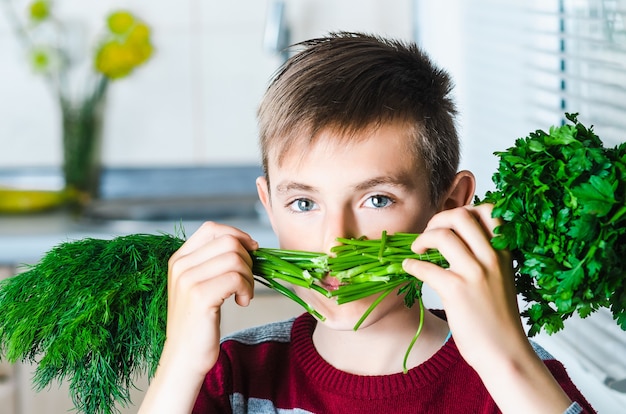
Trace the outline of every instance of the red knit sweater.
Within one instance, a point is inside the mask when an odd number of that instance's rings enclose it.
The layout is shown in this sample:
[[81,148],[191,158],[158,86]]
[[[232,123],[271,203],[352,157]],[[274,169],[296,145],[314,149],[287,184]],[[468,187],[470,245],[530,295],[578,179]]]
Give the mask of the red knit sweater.
[[[314,348],[312,335],[317,321],[307,313],[298,318],[240,332],[224,339],[218,361],[213,369],[208,373],[195,405],[193,413],[277,413],[340,413],[344,414],[437,413],[496,413],[500,412],[475,371],[464,361],[452,338],[427,361],[408,372],[381,376],[365,376],[349,374],[336,369],[322,359]],[[564,367],[540,348],[535,349],[568,395],[584,409],[574,405],[569,412],[594,412],[566,374]]]

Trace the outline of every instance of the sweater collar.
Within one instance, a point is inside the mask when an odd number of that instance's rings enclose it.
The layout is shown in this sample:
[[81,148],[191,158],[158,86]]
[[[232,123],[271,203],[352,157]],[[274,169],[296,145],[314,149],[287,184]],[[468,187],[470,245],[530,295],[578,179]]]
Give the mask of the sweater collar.
[[401,372],[389,375],[375,375],[371,376],[350,374],[335,368],[324,360],[315,349],[312,338],[317,321],[314,317],[306,313],[296,319],[292,328],[292,335],[293,357],[302,370],[303,374],[308,376],[320,388],[330,390],[335,393],[350,394],[358,398],[374,398],[383,396],[387,397],[432,384],[437,381],[438,377],[452,366],[461,358],[453,338],[449,340],[428,360],[410,370],[405,374]]

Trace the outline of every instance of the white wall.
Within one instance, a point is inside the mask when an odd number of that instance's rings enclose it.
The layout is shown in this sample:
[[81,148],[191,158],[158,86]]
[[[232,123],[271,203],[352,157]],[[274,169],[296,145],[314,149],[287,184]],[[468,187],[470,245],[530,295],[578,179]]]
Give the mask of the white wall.
[[[254,163],[258,160],[255,113],[258,103],[269,79],[281,61],[279,56],[262,50],[266,11],[270,0],[240,0],[236,1],[194,0],[169,1],[165,0],[99,0],[95,2],[80,0],[55,0],[61,14],[86,22],[92,31],[99,28],[110,10],[122,7],[130,9],[152,26],[156,51],[154,58],[130,77],[113,84],[108,99],[103,155],[105,164],[110,166],[189,165]],[[54,100],[42,79],[32,73],[9,25],[4,10],[0,7],[0,167],[27,166],[57,166],[61,160],[59,114]],[[286,0],[287,17],[293,33],[292,40],[297,41],[336,30],[360,30],[407,38],[412,37],[411,0],[382,1],[378,0]],[[10,0],[21,13],[26,6],[27,0]]]
[[[462,146],[462,167],[471,170],[477,176],[477,194],[481,196],[492,187],[491,176],[497,167],[497,159],[492,152],[503,150],[513,145],[515,139],[524,136],[540,127],[548,127],[552,124],[540,125],[528,118],[529,109],[525,100],[525,81],[524,54],[519,51],[524,47],[524,28],[528,23],[528,14],[516,12],[526,0],[508,0],[506,8],[494,0],[483,0],[468,2],[461,0],[444,0],[435,2],[420,0],[418,4],[418,38],[422,47],[428,51],[434,60],[449,71],[456,84],[454,92],[459,110],[458,123]],[[552,122],[560,120],[556,117]]]

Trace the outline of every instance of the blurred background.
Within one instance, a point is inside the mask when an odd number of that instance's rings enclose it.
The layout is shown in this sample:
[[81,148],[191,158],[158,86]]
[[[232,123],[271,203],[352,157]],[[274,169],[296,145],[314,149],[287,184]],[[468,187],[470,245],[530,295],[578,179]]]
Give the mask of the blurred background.
[[[124,78],[109,81],[102,114],[101,143],[102,180],[98,196],[90,202],[79,219],[60,210],[0,214],[0,277],[15,274],[20,264],[36,262],[47,249],[63,240],[87,236],[109,237],[130,232],[173,231],[175,223],[182,223],[190,235],[203,219],[219,219],[246,229],[268,248],[276,242],[255,201],[254,178],[260,173],[255,113],[259,101],[274,71],[285,60],[284,46],[333,31],[360,31],[417,42],[453,76],[459,112],[458,124],[463,146],[462,168],[472,169],[478,179],[478,195],[491,188],[491,176],[498,164],[492,152],[505,149],[530,132],[563,123],[565,112],[578,112],[580,121],[594,126],[597,133],[609,147],[623,141],[626,124],[626,0],[475,0],[469,3],[461,0],[243,0],[232,2],[209,0],[154,1],[126,0],[51,0],[54,14],[70,24],[71,50],[93,50],[111,10],[128,9],[150,27],[153,50],[149,60]],[[57,95],[46,78],[33,68],[33,56],[16,31],[16,21],[29,29],[30,0],[0,0],[0,187],[28,190],[59,190],[63,188],[62,112]],[[608,313],[599,312],[583,322],[574,320],[555,336],[537,339],[551,352],[565,362],[578,385],[601,413],[619,413],[626,405],[626,334],[617,328]],[[37,394],[29,390],[30,367],[0,365],[0,414],[57,413],[72,408],[63,389]],[[225,332],[298,313],[300,309],[265,292],[253,309],[225,311]],[[53,35],[44,31],[36,35],[45,40]],[[90,57],[81,66],[91,65]]]

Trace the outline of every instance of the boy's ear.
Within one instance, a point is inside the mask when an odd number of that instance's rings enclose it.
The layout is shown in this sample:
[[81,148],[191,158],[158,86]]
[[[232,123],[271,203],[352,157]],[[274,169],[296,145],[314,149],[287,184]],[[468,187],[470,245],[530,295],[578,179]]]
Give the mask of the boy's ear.
[[464,170],[457,173],[448,193],[443,201],[441,206],[442,210],[446,210],[471,204],[473,199],[476,185],[474,176],[470,171]]
[[270,197],[269,184],[265,176],[261,176],[256,179],[256,185],[259,198],[266,212],[272,226],[274,229],[273,217]]

